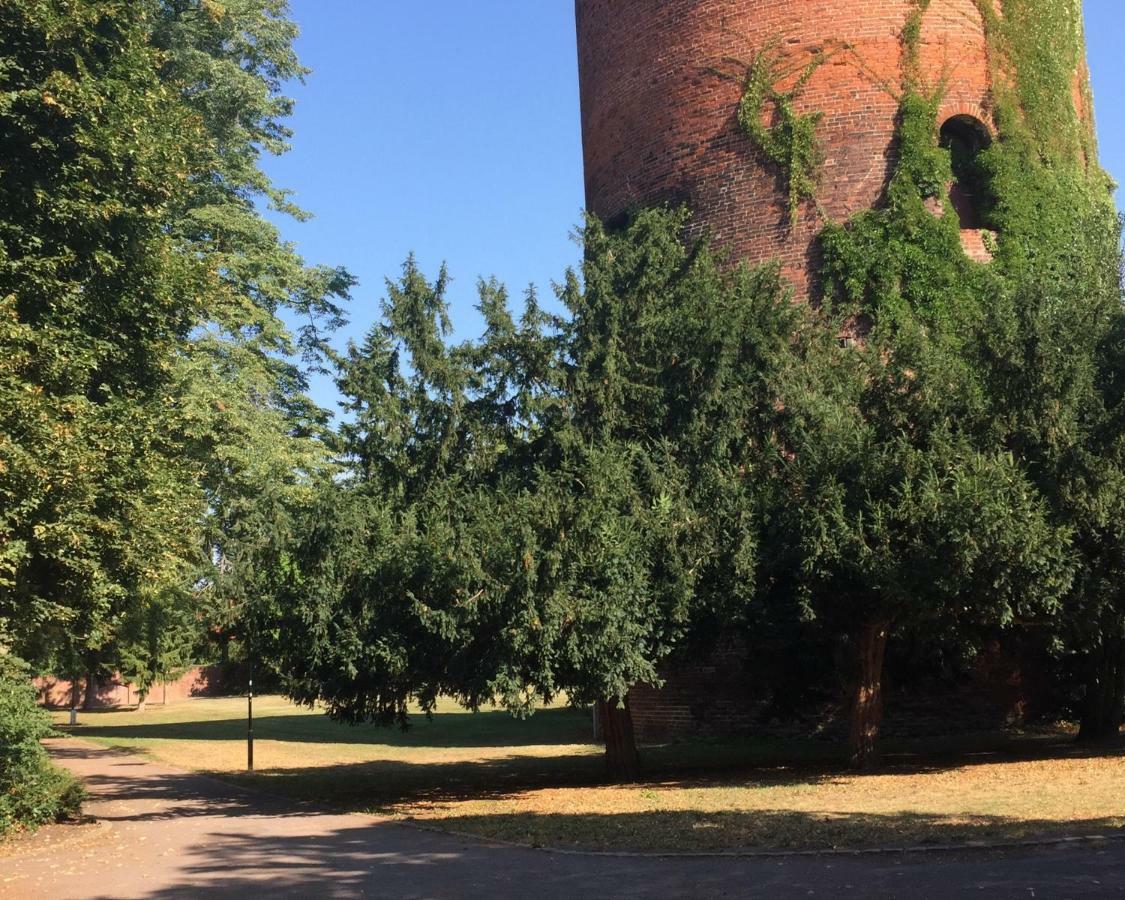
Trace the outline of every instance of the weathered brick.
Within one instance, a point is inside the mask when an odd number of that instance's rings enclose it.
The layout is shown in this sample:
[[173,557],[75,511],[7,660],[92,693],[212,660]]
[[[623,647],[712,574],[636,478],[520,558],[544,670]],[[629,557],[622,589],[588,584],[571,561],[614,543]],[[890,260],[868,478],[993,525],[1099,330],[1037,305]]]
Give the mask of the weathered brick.
[[[633,207],[660,202],[686,202],[695,213],[695,229],[706,229],[737,258],[755,261],[779,259],[801,296],[808,295],[815,258],[815,238],[826,220],[842,221],[879,201],[893,163],[893,139],[904,57],[901,35],[912,0],[577,0],[577,11],[587,207],[609,220]],[[713,72],[735,60],[748,61],[770,42],[777,42],[788,68],[800,69],[819,47],[841,47],[815,74],[795,105],[799,112],[818,111],[825,115],[819,131],[826,154],[817,204],[805,203],[796,226],[790,226],[782,178],[740,129],[736,114],[742,86]],[[922,64],[927,79],[946,84],[943,116],[969,114],[989,124],[990,69],[984,27],[975,0],[934,0],[923,22]]]

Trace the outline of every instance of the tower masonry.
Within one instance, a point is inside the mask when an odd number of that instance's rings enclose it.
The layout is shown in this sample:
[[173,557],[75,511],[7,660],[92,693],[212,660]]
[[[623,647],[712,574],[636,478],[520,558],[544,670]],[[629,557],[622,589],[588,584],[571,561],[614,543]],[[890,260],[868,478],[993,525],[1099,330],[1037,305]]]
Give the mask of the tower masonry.
[[[827,221],[841,222],[878,203],[894,164],[894,135],[907,62],[903,34],[916,0],[576,0],[587,207],[610,222],[636,208],[666,202],[687,204],[694,214],[694,229],[709,230],[716,243],[740,259],[758,263],[776,258],[802,298],[815,289],[816,237]],[[987,145],[995,129],[991,107],[992,67],[980,0],[932,0],[921,20],[920,75],[926,83],[944,86],[941,116],[944,139]],[[796,114],[819,114],[815,132],[821,151],[814,190],[791,211],[785,171],[752,142],[738,114],[748,71],[762,53],[774,59],[770,87],[779,94],[794,90],[791,105]],[[965,251],[981,262],[989,258],[970,198],[954,191],[953,204],[962,218]],[[763,104],[759,114],[766,127],[778,120],[775,96]],[[1076,73],[1076,102],[1084,96]]]

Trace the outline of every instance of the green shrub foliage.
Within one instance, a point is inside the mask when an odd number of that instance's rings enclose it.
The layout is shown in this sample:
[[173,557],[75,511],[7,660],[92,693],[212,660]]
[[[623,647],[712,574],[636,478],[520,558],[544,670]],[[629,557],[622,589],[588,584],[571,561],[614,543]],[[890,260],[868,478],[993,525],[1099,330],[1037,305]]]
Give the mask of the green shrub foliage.
[[0,835],[17,828],[30,828],[76,814],[83,798],[82,787],[73,777],[52,765],[39,741],[52,733],[49,715],[36,705],[36,694],[30,682],[30,671],[27,665],[13,656],[0,652]]

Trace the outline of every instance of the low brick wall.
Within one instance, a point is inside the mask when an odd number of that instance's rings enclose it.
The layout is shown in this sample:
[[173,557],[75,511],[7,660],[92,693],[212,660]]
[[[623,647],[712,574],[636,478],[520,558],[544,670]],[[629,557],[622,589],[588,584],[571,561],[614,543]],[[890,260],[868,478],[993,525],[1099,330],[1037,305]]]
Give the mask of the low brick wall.
[[[202,666],[193,668],[177,679],[165,682],[158,681],[150,690],[147,700],[148,704],[158,704],[179,702],[193,697],[214,696],[223,693],[223,687],[220,668],[216,666]],[[77,700],[77,706],[82,706],[85,698],[85,681],[80,679],[76,683],[68,679],[43,676],[33,680],[39,695],[39,703],[47,708],[58,709],[70,708]],[[116,675],[98,682],[93,707],[101,709],[132,706],[139,702],[139,697],[135,686]]]
[[729,735],[751,730],[765,698],[754,687],[746,671],[747,647],[736,637],[724,637],[709,653],[693,661],[679,660],[662,671],[665,686],[637,685],[629,692],[628,699],[637,740],[644,744],[695,736]]
[[[748,647],[736,636],[724,636],[711,651],[670,660],[661,670],[665,686],[637,685],[627,695],[638,742],[657,743],[695,737],[728,737],[753,732],[760,735],[785,736],[817,734],[826,739],[845,739],[847,719],[846,697],[822,700],[788,721],[764,720],[771,693],[765,685],[757,684],[746,666]],[[1033,657],[1021,660],[1018,646],[1006,649],[997,640],[982,648],[971,670],[954,684],[928,679],[898,686],[889,672],[885,681],[887,711],[883,731],[886,736],[914,737],[990,731],[1021,723],[1037,714],[1050,687],[1044,673],[1037,670]]]

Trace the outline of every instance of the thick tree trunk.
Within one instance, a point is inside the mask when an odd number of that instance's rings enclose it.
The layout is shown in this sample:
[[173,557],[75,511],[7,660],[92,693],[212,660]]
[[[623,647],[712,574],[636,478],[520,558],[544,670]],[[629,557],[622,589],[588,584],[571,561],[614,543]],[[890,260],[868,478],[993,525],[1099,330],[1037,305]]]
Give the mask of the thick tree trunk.
[[85,678],[83,709],[87,711],[94,709],[96,704],[97,694],[97,676],[95,671],[91,669],[87,671]]
[[889,622],[879,620],[865,623],[856,635],[857,651],[857,668],[851,701],[849,751],[849,762],[852,768],[863,769],[871,767],[878,761],[877,750],[877,739],[883,716],[882,672],[889,629]]
[[1120,639],[1108,640],[1092,662],[1086,685],[1086,695],[1083,707],[1078,741],[1085,743],[1107,740],[1119,736],[1125,720],[1125,643]]
[[619,705],[616,699],[598,701],[597,712],[602,734],[605,741],[607,774],[611,781],[618,783],[629,783],[638,781],[640,776],[640,763],[632,721],[627,702]]

